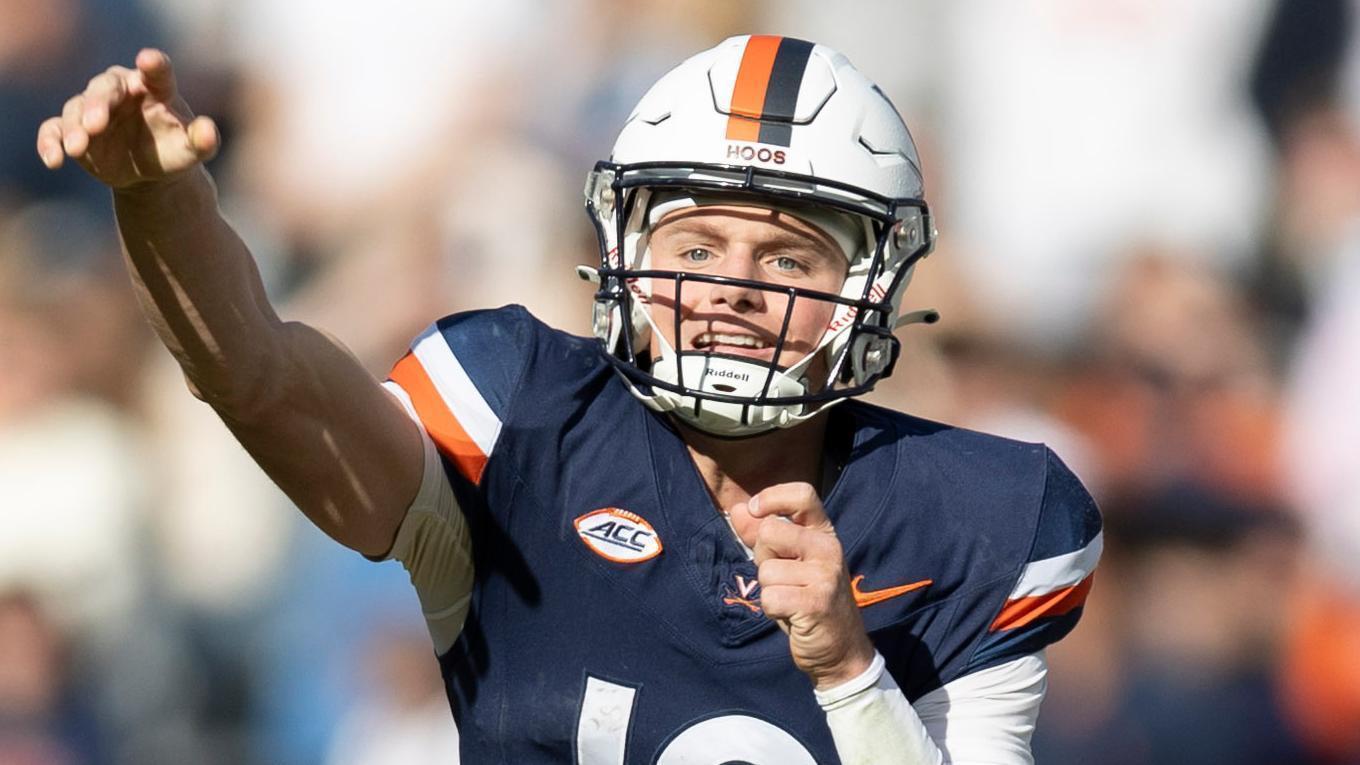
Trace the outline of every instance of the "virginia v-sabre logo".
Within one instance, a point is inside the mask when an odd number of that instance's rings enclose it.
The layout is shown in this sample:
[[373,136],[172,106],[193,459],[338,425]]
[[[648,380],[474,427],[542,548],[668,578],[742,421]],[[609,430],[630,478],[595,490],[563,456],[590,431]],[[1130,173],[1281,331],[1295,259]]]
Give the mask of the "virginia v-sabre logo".
[[608,560],[619,563],[637,563],[648,560],[661,553],[663,548],[660,538],[649,522],[634,513],[620,508],[606,507],[586,513],[575,520],[574,525],[579,537],[592,551]]
[[760,604],[759,583],[755,578],[748,579],[738,573],[734,578],[733,584],[725,586],[722,596],[722,601],[725,606],[734,606],[744,608],[755,614],[763,614],[763,610]]

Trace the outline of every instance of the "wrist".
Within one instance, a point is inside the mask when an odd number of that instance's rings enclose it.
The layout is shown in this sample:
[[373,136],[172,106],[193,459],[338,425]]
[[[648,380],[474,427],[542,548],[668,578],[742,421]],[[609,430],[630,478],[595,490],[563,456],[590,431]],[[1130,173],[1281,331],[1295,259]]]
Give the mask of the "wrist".
[[217,203],[216,187],[203,165],[196,165],[185,171],[112,189],[115,207],[120,216],[132,214],[140,218],[151,215],[185,219],[206,209],[215,211]]
[[830,666],[824,671],[813,673],[814,689],[819,693],[838,687],[864,675],[873,665],[877,652],[865,634],[851,648],[840,661]]
[[[838,685],[814,689],[814,696],[821,707],[827,710],[840,706],[847,700],[857,696],[868,689],[879,685],[886,672],[886,663],[881,654],[875,652],[870,665],[860,674]],[[890,683],[892,676],[888,676]]]

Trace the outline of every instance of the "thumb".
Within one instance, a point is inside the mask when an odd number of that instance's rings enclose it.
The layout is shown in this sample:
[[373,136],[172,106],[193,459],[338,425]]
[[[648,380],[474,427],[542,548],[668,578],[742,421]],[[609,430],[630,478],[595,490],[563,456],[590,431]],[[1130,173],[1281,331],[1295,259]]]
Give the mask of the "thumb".
[[199,159],[206,162],[216,155],[220,147],[220,133],[212,119],[205,116],[199,116],[190,123],[187,128],[188,139],[190,148]]

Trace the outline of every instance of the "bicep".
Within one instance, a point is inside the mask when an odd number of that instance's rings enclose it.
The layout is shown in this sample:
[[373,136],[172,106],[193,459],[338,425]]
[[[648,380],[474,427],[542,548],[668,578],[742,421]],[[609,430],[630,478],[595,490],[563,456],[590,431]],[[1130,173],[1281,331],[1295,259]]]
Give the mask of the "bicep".
[[930,735],[943,752],[946,761],[955,765],[968,765],[972,763],[1012,763],[1017,765],[1033,763],[1030,743],[1046,688],[1047,663],[1041,651],[1020,657],[999,665],[967,674],[920,698],[913,705]]

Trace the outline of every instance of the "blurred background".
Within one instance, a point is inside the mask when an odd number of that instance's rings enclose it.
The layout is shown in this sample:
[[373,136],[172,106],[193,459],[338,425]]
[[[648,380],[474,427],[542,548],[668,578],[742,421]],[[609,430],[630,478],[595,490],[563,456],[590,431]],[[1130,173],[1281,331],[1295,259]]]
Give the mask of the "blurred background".
[[1080,629],[1049,653],[1053,672],[1034,747],[1040,763],[1360,763],[1360,4],[1347,0],[867,0],[851,4],[761,0],[406,0],[338,6],[328,0],[0,0],[0,765],[163,763],[361,764],[455,762],[456,737],[414,596],[397,564],[374,565],[326,540],[258,472],[207,408],[195,400],[139,315],[120,262],[107,192],[73,167],[47,173],[33,151],[35,128],[94,74],[152,44],[174,56],[187,101],[222,127],[225,150],[212,164],[227,214],[253,248],[280,313],[331,330],[381,376],[429,320],[457,310],[519,301],[559,328],[587,332],[590,291],[570,270],[598,256],[580,201],[581,183],[647,85],[679,60],[734,33],[757,31],[814,39],[842,50],[893,98],[917,136],[942,239],[906,296],[910,308],[939,307],[941,324],[907,329],[897,374],[873,398],[923,416],[1053,445],[1095,493],[1107,516],[1107,551]]

